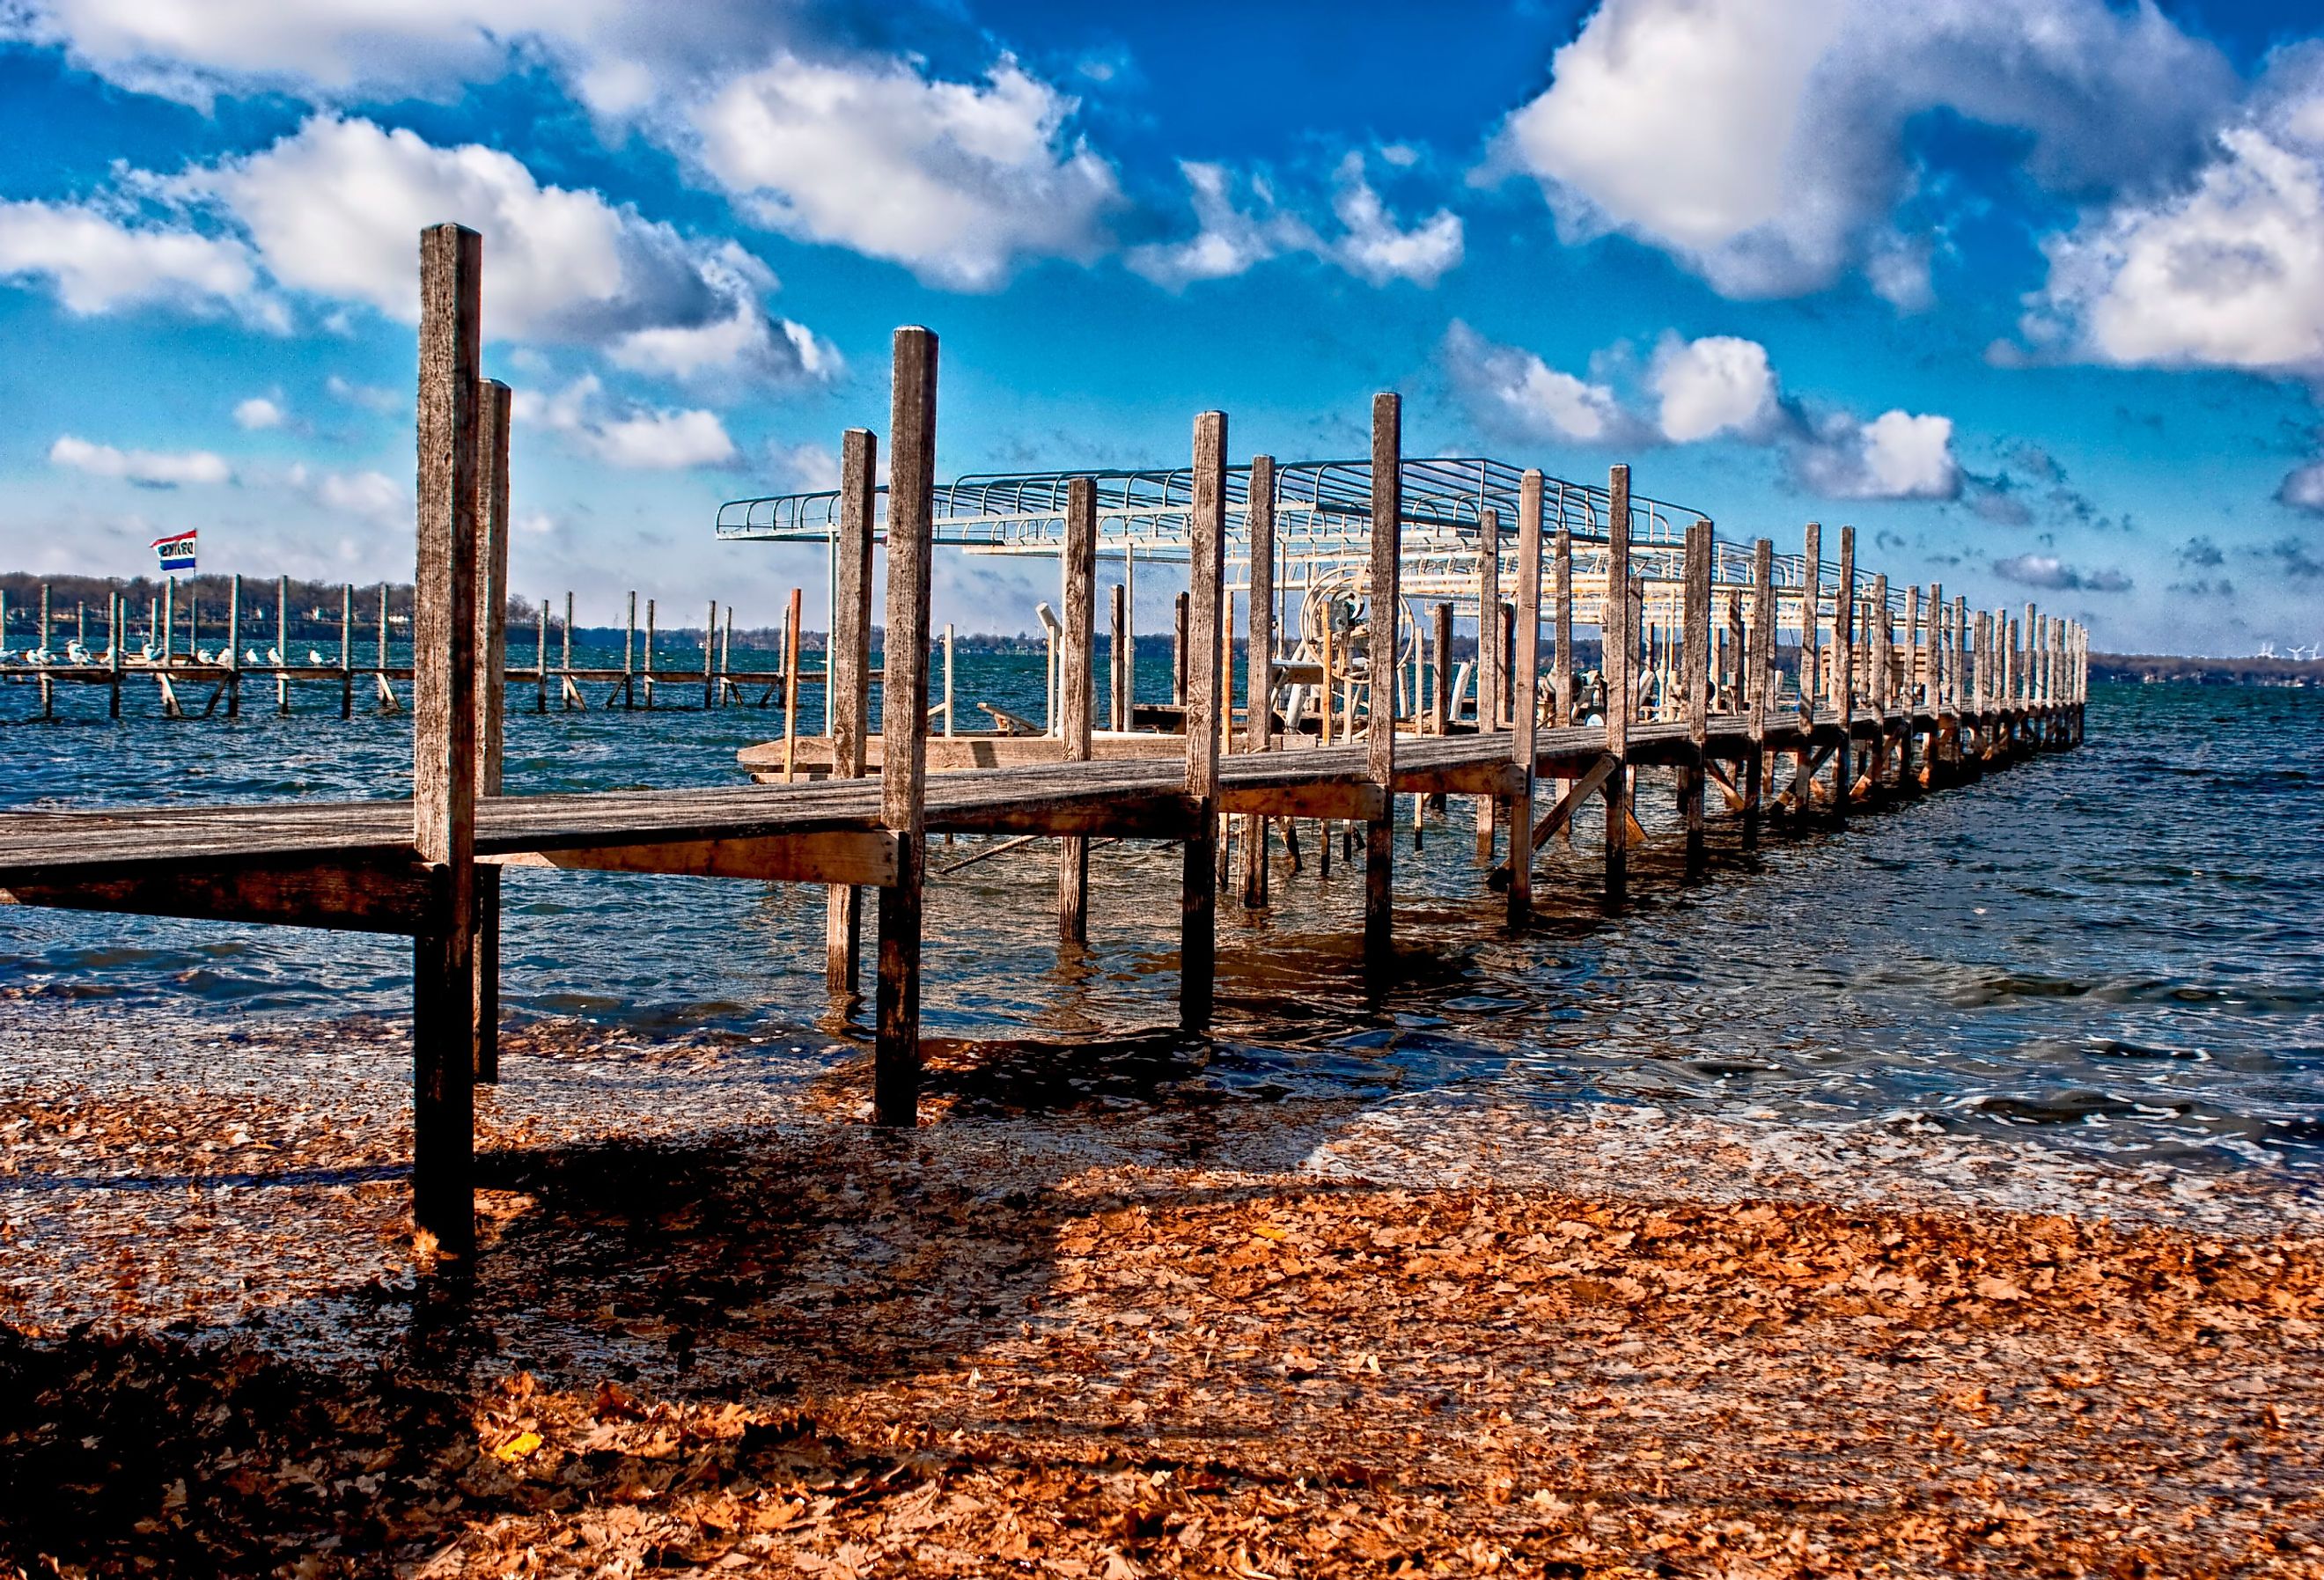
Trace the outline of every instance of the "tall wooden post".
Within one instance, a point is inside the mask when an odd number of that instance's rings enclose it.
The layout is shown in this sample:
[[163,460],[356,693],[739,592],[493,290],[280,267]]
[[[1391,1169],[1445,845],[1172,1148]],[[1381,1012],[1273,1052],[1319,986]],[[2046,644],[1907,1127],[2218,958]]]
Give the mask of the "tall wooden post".
[[1183,707],[1185,701],[1187,686],[1187,651],[1189,612],[1189,595],[1183,592],[1176,595],[1173,602],[1172,659],[1172,700],[1174,705]]
[[[116,720],[120,716],[122,675],[124,660],[124,599],[116,590],[109,595],[108,642],[107,666],[109,672],[108,716]],[[5,644],[5,633],[0,632],[0,644]]]
[[549,598],[544,595],[537,609],[538,625],[536,646],[536,715],[546,714],[548,665],[548,648],[550,617]]
[[[1477,728],[1480,735],[1497,731],[1500,716],[1500,644],[1503,633],[1499,591],[1500,552],[1499,512],[1489,508],[1480,512],[1478,575]],[[1497,801],[1490,796],[1480,796],[1475,802],[1476,859],[1480,865],[1491,867],[1495,852]]]
[[[165,667],[171,663],[174,643],[174,576],[164,577],[161,589],[161,612],[153,624],[158,624],[159,646],[158,661]],[[45,582],[42,586],[42,603],[40,632],[35,647],[45,650],[50,640],[48,595],[49,587]]]
[[474,830],[476,762],[475,594],[482,532],[479,491],[484,421],[479,393],[482,237],[465,227],[443,224],[422,232],[418,420],[418,545],[414,623],[414,846],[435,877],[428,917],[415,941],[414,1030],[415,1086],[413,1205],[416,1228],[451,1255],[464,1254],[473,1244],[473,1039],[475,897]]
[[1130,729],[1132,717],[1129,690],[1131,670],[1128,661],[1126,594],[1123,583],[1113,584],[1111,591],[1110,675],[1110,702],[1112,729],[1118,733]]
[[1867,767],[1870,790],[1877,793],[1882,784],[1886,764],[1890,687],[1890,664],[1893,635],[1887,601],[1887,577],[1884,572],[1874,576],[1871,593],[1865,604],[1866,692],[1875,716],[1875,735]]
[[[876,439],[869,430],[851,429],[843,435],[838,523],[833,547],[835,590],[826,657],[831,709],[827,720],[835,779],[862,779],[866,767],[875,503]],[[830,993],[852,1001],[859,992],[861,891],[853,885],[832,884],[826,891],[826,984]]]
[[286,669],[292,661],[288,619],[288,575],[278,576],[276,644],[275,648],[278,714],[287,716],[290,712],[290,691]]
[[634,679],[635,651],[637,630],[637,593],[632,588],[627,596],[627,621],[625,628],[622,668],[623,673],[622,689],[625,708],[634,709],[635,704]]
[[1854,784],[1853,729],[1855,706],[1854,643],[1856,609],[1855,567],[1855,531],[1852,525],[1841,526],[1839,572],[1835,593],[1831,703],[1840,716],[1840,735],[1834,755],[1834,817],[1844,820]]
[[[798,726],[798,661],[803,589],[796,587],[788,594],[783,638],[784,748],[783,782],[794,781]],[[650,685],[648,696],[650,705],[653,698]]]
[[1182,855],[1181,1021],[1190,1029],[1208,1024],[1214,996],[1220,718],[1226,698],[1220,639],[1225,555],[1224,471],[1228,421],[1223,411],[1204,411],[1194,421],[1192,491],[1188,513],[1189,589],[1185,716],[1185,789],[1193,821]]
[[1921,590],[1917,583],[1907,586],[1904,626],[1904,649],[1902,677],[1903,694],[1898,781],[1900,790],[1917,784],[1914,753],[1918,718],[1923,708],[1926,682],[1926,651],[1923,645]]
[[[494,798],[502,794],[506,682],[506,623],[510,487],[508,471],[512,392],[506,383],[487,380],[480,389],[483,463],[476,585],[477,795]],[[475,871],[475,924],[473,1038],[475,1078],[481,1083],[497,1083],[499,1074],[497,1045],[502,874],[498,865],[480,864]]]
[[[1097,531],[1095,484],[1090,477],[1076,477],[1069,481],[1063,543],[1064,617],[1061,643],[1060,706],[1064,759],[1069,762],[1087,762],[1092,753],[1094,679],[1093,661]],[[1074,947],[1087,942],[1088,838],[1074,834],[1059,840],[1058,911],[1061,941]]]
[[645,632],[641,655],[644,696],[647,707],[650,709],[656,706],[655,671],[655,651],[658,635],[658,598],[648,596]]
[[1537,766],[1536,731],[1539,711],[1539,652],[1545,478],[1538,469],[1527,469],[1522,476],[1519,493],[1516,638],[1513,656],[1512,757],[1518,769],[1518,788],[1510,803],[1509,835],[1511,874],[1507,917],[1508,926],[1522,929],[1530,919],[1532,898],[1534,782]]
[[1612,764],[1603,792],[1606,808],[1605,886],[1608,901],[1619,902],[1627,892],[1627,859],[1631,819],[1629,771],[1627,760],[1628,725],[1636,699],[1633,675],[1637,646],[1636,605],[1629,576],[1629,467],[1625,464],[1609,467],[1608,524],[1607,588],[1601,609],[1601,663],[1606,687],[1606,752]]
[[[236,572],[230,579],[226,647],[228,666],[226,707],[228,718],[238,717],[240,711],[240,679],[243,661],[239,625],[242,599],[242,577]],[[384,639],[384,616],[383,613],[383,643]],[[384,607],[384,584],[383,584],[383,612]]]
[[1434,658],[1429,716],[1431,733],[1440,737],[1449,734],[1452,713],[1452,639],[1453,608],[1450,601],[1439,601],[1432,609],[1432,647]]
[[340,716],[344,719],[351,718],[353,689],[351,650],[352,646],[353,590],[352,584],[344,584],[343,590],[338,659],[341,684]]
[[715,668],[718,601],[714,597],[707,602],[702,646],[704,679],[703,707],[706,712],[717,706],[717,677]]
[[1689,735],[1690,760],[1682,769],[1681,808],[1689,870],[1699,869],[1704,859],[1704,799],[1707,774],[1711,565],[1713,537],[1711,522],[1699,519],[1687,529],[1684,546],[1682,630],[1682,689]]
[[1778,622],[1773,578],[1773,540],[1763,537],[1755,541],[1753,553],[1753,596],[1751,623],[1745,648],[1743,684],[1748,716],[1749,753],[1744,766],[1745,777],[1742,840],[1746,847],[1757,846],[1763,815],[1766,770],[1765,743],[1767,710],[1776,681],[1774,656]]
[[[1249,752],[1264,753],[1275,748],[1274,670],[1275,623],[1276,484],[1274,457],[1254,455],[1250,466],[1247,497],[1247,519],[1250,556],[1248,628],[1246,644],[1246,743]],[[1242,903],[1247,907],[1264,907],[1269,903],[1268,822],[1263,814],[1248,818],[1243,832]]]
[[1381,808],[1367,826],[1365,955],[1370,983],[1380,987],[1393,959],[1394,783],[1396,744],[1393,679],[1399,652],[1401,491],[1401,396],[1381,392],[1373,402],[1370,471],[1371,523],[1368,633],[1370,688],[1367,761],[1370,779],[1381,793]]
[[879,963],[874,1085],[875,1116],[883,1125],[916,1125],[920,1068],[918,1046],[925,826],[925,791],[930,590],[938,337],[926,328],[908,327],[894,336],[887,608],[882,685],[882,821],[899,837],[897,882],[879,891]]

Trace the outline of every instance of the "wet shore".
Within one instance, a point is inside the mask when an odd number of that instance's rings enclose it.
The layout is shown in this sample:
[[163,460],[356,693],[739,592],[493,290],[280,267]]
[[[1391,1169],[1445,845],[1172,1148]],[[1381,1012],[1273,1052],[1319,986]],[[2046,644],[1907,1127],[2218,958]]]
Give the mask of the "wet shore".
[[541,1021],[508,1039],[507,1084],[479,1101],[488,1246],[471,1269],[432,1267],[408,1244],[403,1028],[372,1019],[158,1039],[126,1019],[71,1011],[11,1021],[0,1112],[0,1559],[28,1573],[545,1574],[1799,1574],[1952,1570],[2310,1574],[2322,1566],[2324,1208],[2302,1172],[2129,1167],[2031,1142],[1739,1120],[1600,1102],[1561,1112],[1453,1090],[1268,1102],[1154,1093],[1139,1047],[1093,1050],[1073,1078],[939,1049],[931,1123],[903,1138],[862,1125],[858,1059],[773,1059],[742,1038],[617,1046],[586,1028]]

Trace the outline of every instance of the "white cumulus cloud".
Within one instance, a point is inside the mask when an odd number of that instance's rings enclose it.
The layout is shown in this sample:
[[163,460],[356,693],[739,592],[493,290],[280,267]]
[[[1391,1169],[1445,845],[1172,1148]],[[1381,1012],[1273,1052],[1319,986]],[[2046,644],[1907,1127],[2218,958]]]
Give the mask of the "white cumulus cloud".
[[223,457],[208,450],[165,451],[121,448],[66,435],[57,438],[49,452],[50,464],[149,487],[173,488],[182,485],[223,484],[232,480],[232,468]]
[[250,250],[236,238],[208,236],[182,226],[133,223],[87,205],[0,201],[0,278],[45,281],[68,311],[85,316],[160,303],[208,313],[230,310],[270,327],[281,327],[279,306],[263,298]]
[[610,466],[628,469],[677,469],[732,461],[738,452],[718,415],[706,410],[648,407],[611,398],[595,374],[586,374],[549,395],[520,389],[512,400],[512,418],[560,434],[581,451]]
[[701,162],[714,180],[765,224],[800,239],[837,245],[902,264],[930,283],[969,291],[996,290],[1023,259],[1044,257],[1090,259],[1103,246],[1102,217],[1121,200],[1112,166],[1064,128],[1078,104],[1003,55],[980,84],[934,79],[904,60],[840,64],[807,60],[785,51],[762,68],[735,78],[687,112]]
[[[1329,235],[1279,201],[1274,181],[1262,171],[1239,177],[1225,165],[1201,162],[1181,162],[1197,230],[1180,241],[1145,244],[1129,250],[1125,262],[1133,272],[1175,291],[1201,281],[1234,277],[1277,257],[1300,253],[1323,259],[1378,287],[1399,280],[1430,287],[1462,260],[1466,245],[1463,221],[1447,208],[1406,226],[1397,218],[1369,179],[1364,154],[1351,150],[1333,171],[1331,206],[1338,230]],[[1392,167],[1406,168],[1418,154],[1400,148],[1401,158],[1381,155]]]
[[1658,402],[1658,424],[1665,438],[1681,444],[1730,432],[1747,438],[1764,438],[1784,419],[1766,348],[1757,342],[1729,336],[1707,337],[1689,341],[1670,335],[1658,347],[1647,378]]
[[1868,422],[1841,413],[1827,417],[1793,444],[1789,461],[1797,478],[1811,489],[1828,497],[1852,499],[1953,499],[1961,492],[1962,474],[1952,446],[1953,422],[1946,416],[1912,413],[1894,409]]
[[239,402],[234,409],[234,416],[236,425],[247,430],[259,430],[279,428],[286,421],[286,413],[277,400],[264,396],[253,396]]
[[1518,171],[1540,180],[1565,233],[1575,240],[1618,231],[1668,251],[1729,296],[1785,295],[1822,287],[1848,269],[1870,263],[1878,287],[1910,309],[1925,304],[1925,267],[1893,254],[1886,222],[1915,182],[1904,135],[1911,121],[1936,110],[2020,134],[2025,172],[2047,189],[2068,194],[2143,183],[2189,162],[2236,88],[2231,69],[2214,47],[2188,37],[2150,3],[2117,8],[2102,0],[1954,0],[1904,5],[1888,0],[1603,0],[1573,41],[1555,53],[1550,88],[1508,117],[1485,176]]
[[1449,327],[1441,349],[1442,361],[1458,393],[1479,425],[1492,435],[1518,441],[1560,439],[1590,444],[1637,443],[1644,427],[1626,411],[1609,384],[1588,382],[1552,367],[1533,352],[1491,342],[1457,319]]

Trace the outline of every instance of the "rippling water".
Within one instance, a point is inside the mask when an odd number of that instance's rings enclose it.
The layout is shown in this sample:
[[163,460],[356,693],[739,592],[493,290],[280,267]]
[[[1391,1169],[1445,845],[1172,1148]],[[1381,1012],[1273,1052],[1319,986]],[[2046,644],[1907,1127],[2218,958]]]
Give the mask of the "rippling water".
[[[1260,916],[1223,910],[1217,1033],[1199,1043],[1174,1032],[1176,853],[1122,844],[1095,853],[1090,949],[1062,958],[1054,938],[1053,863],[1041,847],[993,857],[932,884],[926,1030],[990,1055],[968,1100],[1008,1107],[1028,1084],[1058,1079],[1101,1101],[1244,1099],[1460,1084],[1553,1105],[1603,1096],[1822,1123],[1870,1120],[1974,1132],[2034,1126],[2061,1143],[2188,1160],[2324,1162],[2324,692],[2126,686],[2098,689],[2084,747],[1802,838],[1778,835],[1752,855],[1717,822],[1707,878],[1689,884],[1665,837],[1634,869],[1632,905],[1615,915],[1598,905],[1595,827],[1545,853],[1538,926],[1511,938],[1478,879],[1467,805],[1424,825],[1425,850],[1398,849],[1399,979],[1369,998],[1359,966],[1360,865],[1305,872],[1277,871],[1276,908]],[[616,1040],[729,1035],[812,1075],[845,1052],[823,1026],[820,892],[732,882],[519,871],[507,875],[503,994],[511,1014],[586,1019]],[[119,725],[104,719],[102,693],[66,694],[60,723],[39,724],[30,687],[0,687],[0,807],[69,806],[405,793],[410,717],[336,719],[336,693],[318,687],[283,720],[259,683],[241,721],[164,722],[134,695]],[[408,949],[392,938],[0,908],[0,989],[26,1014],[41,1001],[98,1000],[150,1023],[409,1011]],[[506,762],[510,792],[734,783],[733,752],[780,729],[777,710],[531,715],[530,692],[512,692]],[[964,725],[977,700],[1039,716],[1040,660],[962,656],[957,685]],[[1648,787],[1649,831],[1670,827],[1668,793]],[[935,869],[983,848],[967,840],[931,852]]]

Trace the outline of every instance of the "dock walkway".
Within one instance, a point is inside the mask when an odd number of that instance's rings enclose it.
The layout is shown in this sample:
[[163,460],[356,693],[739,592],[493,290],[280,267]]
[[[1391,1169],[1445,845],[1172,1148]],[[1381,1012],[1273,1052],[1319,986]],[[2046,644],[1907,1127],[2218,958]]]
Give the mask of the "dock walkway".
[[[1754,545],[1751,581],[1724,589],[1736,642],[1712,642],[1714,543],[1707,520],[1686,531],[1674,717],[1638,718],[1643,586],[1628,568],[1628,468],[1613,469],[1600,622],[1608,704],[1602,723],[1575,724],[1573,547],[1563,525],[1545,543],[1541,473],[1527,472],[1517,509],[1514,638],[1504,687],[1481,694],[1477,730],[1455,735],[1379,686],[1330,745],[1277,732],[1271,631],[1250,633],[1247,707],[1235,709],[1220,598],[1227,545],[1224,414],[1197,418],[1187,504],[1191,576],[1183,727],[1152,755],[1093,756],[1092,630],[1097,515],[1093,486],[1078,478],[1064,503],[1060,760],[974,767],[974,746],[946,742],[964,766],[930,773],[927,691],[936,342],[925,328],[897,331],[890,438],[884,670],[871,664],[874,441],[863,429],[845,435],[838,517],[831,733],[815,744],[822,778],[719,789],[509,797],[499,794],[508,515],[506,387],[480,377],[480,239],[449,225],[422,235],[413,797],[407,799],[0,813],[0,900],[55,907],[403,934],[415,939],[415,1225],[454,1255],[473,1243],[473,1084],[496,1078],[499,871],[512,865],[814,883],[828,888],[827,960],[834,990],[854,993],[866,889],[877,897],[874,1113],[887,1124],[916,1122],[926,835],[954,832],[1056,838],[1060,931],[1077,938],[1085,923],[1090,839],[1148,838],[1182,845],[1181,1003],[1190,1027],[1208,1021],[1228,841],[1240,829],[1242,904],[1267,903],[1270,826],[1308,818],[1363,827],[1366,959],[1383,976],[1393,966],[1395,798],[1476,797],[1485,875],[1518,928],[1531,912],[1532,854],[1589,805],[1603,808],[1606,892],[1623,896],[1639,770],[1673,772],[1691,861],[1701,859],[1709,787],[1755,840],[1766,815],[1841,817],[1866,799],[1923,790],[2030,753],[2080,742],[2086,664],[2079,628],[2028,612],[2024,624],[1913,593],[1900,642],[1884,577],[1860,587],[1847,529],[1828,599],[1810,526],[1807,587],[1778,593],[1767,540]],[[1376,399],[1370,475],[1370,642],[1397,652],[1402,546],[1400,402]],[[1807,706],[1784,702],[1777,668],[1779,619],[1789,610]],[[1253,490],[1246,511],[1254,565],[1270,558],[1271,497]],[[878,673],[888,723],[872,773],[870,680]],[[1539,672],[1545,587],[1555,635],[1551,675]],[[1488,510],[1480,525],[1495,576],[1501,558],[1499,521]],[[1495,825],[1508,830],[1508,858],[1493,864]]]

